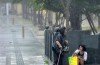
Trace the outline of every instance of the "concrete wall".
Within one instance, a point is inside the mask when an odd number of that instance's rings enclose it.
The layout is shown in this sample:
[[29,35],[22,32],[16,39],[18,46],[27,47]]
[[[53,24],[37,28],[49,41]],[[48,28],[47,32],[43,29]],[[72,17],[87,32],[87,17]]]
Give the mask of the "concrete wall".
[[68,41],[69,39],[70,45],[70,51],[69,56],[72,55],[75,50],[75,48],[76,50],[79,44],[83,44],[86,45],[88,54],[88,59],[87,63],[91,64],[92,63],[100,63],[100,55],[99,57],[100,50],[99,52],[100,48],[100,40],[99,42],[100,38],[100,37],[99,33],[98,35],[90,35],[89,31],[88,34],[82,32],[85,32],[83,31],[72,31],[68,33],[67,36]]

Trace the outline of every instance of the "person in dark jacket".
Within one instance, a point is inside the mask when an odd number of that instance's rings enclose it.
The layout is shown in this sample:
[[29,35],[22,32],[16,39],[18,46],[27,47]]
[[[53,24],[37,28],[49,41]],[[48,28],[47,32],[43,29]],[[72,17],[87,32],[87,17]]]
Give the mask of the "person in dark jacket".
[[[65,40],[65,38],[66,37],[65,34],[66,34],[66,28],[65,27],[63,27],[61,29],[59,29],[59,34],[56,37],[54,42],[55,51],[54,51],[54,58],[56,58],[56,59],[54,59],[54,64],[53,65],[57,65],[57,63],[58,63],[58,65],[63,65],[63,57],[64,57],[64,53],[63,52],[65,52],[65,45],[67,45],[68,42],[67,40]],[[60,58],[59,58],[59,54],[60,54]],[[58,63],[58,60],[59,60],[59,63]],[[67,48],[67,47],[66,47]],[[68,50],[68,49],[67,50]],[[61,53],[61,54],[60,53]]]

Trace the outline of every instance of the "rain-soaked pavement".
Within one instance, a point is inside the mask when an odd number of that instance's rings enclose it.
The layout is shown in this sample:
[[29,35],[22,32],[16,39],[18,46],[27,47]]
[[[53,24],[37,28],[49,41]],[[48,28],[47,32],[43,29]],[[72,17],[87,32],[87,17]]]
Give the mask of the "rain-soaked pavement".
[[[44,58],[43,60],[44,52],[44,39],[43,34],[39,34],[41,33],[36,29],[38,28],[34,28],[31,22],[23,20],[21,17],[15,16],[13,17],[15,18],[13,23],[12,16],[0,16],[0,65],[44,65]],[[25,34],[25,36],[23,39],[22,34],[22,26],[24,26],[25,32],[24,30]]]

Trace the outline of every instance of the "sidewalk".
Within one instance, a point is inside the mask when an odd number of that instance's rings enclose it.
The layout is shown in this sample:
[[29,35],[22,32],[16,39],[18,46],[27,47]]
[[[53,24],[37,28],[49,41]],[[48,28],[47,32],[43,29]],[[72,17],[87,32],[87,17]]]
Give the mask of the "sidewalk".
[[[32,22],[31,22],[27,20],[22,19],[22,17],[14,16],[15,18],[13,22],[12,17],[13,16],[5,17],[7,16],[2,16],[0,20],[1,25],[0,28],[1,32],[0,30],[0,55],[1,53],[0,59],[3,59],[0,61],[0,65],[48,65],[45,63],[44,54],[44,34],[43,36],[44,32],[43,31],[39,31],[36,27],[33,26]],[[24,27],[24,37],[23,39],[22,27]]]
[[[21,23],[21,26],[24,26],[25,32],[25,37],[24,35],[25,38],[23,40],[25,45],[30,45],[28,46],[24,46],[24,48],[21,48],[22,53],[24,62],[25,65],[30,65],[28,64],[33,65],[44,65],[44,34],[43,36],[44,32],[42,31],[41,30],[42,34],[38,32],[41,32],[37,29],[39,28],[34,27],[31,21],[26,20],[22,19],[21,18],[20,22],[18,22],[16,21],[15,24],[15,25],[19,26]],[[20,19],[15,19],[15,20],[19,20]],[[22,42],[21,40],[20,42]],[[26,53],[28,54],[25,54]]]

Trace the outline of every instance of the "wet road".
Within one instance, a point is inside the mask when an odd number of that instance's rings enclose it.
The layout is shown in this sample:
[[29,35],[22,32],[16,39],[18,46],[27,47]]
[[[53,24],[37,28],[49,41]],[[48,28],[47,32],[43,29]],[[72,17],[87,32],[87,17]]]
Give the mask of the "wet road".
[[[14,22],[13,23],[12,16],[0,16],[0,65],[44,65],[43,59],[44,53],[44,39],[43,35],[39,35],[39,32],[36,27],[35,29],[31,22],[23,20],[21,17],[15,16]],[[22,37],[23,33],[22,35],[22,26],[24,26],[25,38]]]

